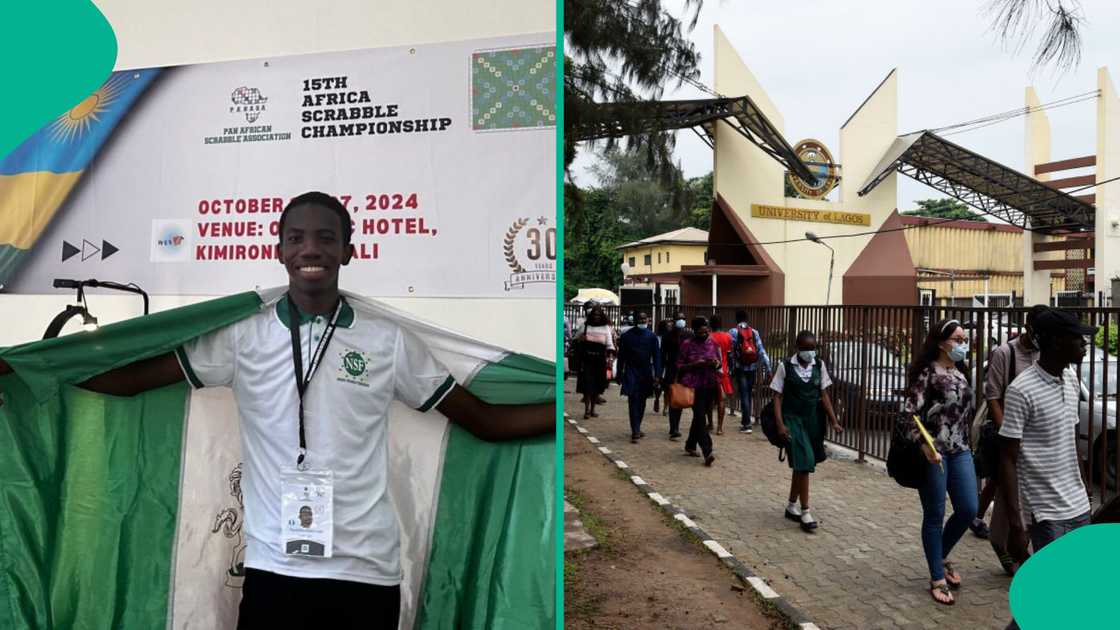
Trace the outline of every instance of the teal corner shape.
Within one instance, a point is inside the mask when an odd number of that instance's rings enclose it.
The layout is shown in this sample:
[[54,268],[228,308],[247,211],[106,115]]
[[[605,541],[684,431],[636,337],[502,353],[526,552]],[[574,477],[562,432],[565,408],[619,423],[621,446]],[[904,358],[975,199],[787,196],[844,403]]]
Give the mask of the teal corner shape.
[[1016,621],[1023,630],[1058,628],[1093,628],[1120,627],[1120,616],[1113,599],[1120,574],[1120,524],[1098,524],[1081,527],[1057,539],[1030,557],[1016,573],[1009,592],[1010,606]]
[[4,37],[0,39],[0,55],[7,93],[0,106],[0,160],[35,132],[91,95],[111,73],[117,58],[117,41],[110,24],[97,7],[88,0],[37,0],[33,2],[0,2],[0,23],[5,24]]

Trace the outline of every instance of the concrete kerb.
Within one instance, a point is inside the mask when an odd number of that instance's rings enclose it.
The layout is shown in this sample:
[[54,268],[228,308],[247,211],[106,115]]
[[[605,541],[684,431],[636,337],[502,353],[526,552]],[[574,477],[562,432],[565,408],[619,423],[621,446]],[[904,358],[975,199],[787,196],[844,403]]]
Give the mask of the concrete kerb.
[[631,483],[663,512],[675,521],[734,574],[744,587],[748,587],[758,601],[765,607],[769,607],[785,621],[789,627],[804,630],[819,630],[818,626],[809,620],[808,616],[771,588],[764,578],[757,575],[745,564],[728,551],[691,519],[681,507],[675,506],[643,479],[618,455],[606,448],[596,446],[601,442],[594,437],[574,419],[568,419],[568,422],[622,472],[628,476]]

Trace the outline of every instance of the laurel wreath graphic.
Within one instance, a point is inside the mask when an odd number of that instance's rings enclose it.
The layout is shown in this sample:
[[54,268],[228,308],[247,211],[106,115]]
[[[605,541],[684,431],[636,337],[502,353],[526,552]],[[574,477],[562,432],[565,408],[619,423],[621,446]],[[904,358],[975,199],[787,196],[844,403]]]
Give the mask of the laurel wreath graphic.
[[514,253],[514,243],[518,233],[528,222],[529,218],[522,218],[513,222],[507,232],[504,241],[504,249],[505,258],[513,273],[525,273],[526,271],[520,264]]

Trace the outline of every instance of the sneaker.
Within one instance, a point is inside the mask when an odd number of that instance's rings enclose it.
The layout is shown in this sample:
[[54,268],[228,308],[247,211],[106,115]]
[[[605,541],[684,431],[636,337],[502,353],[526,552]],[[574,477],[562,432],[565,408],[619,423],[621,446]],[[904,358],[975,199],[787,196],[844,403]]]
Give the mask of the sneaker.
[[679,432],[674,432],[676,433],[670,433],[670,440],[675,441],[679,440],[682,436],[683,435]]
[[817,522],[812,516],[808,509],[805,509],[800,516],[800,520],[801,528],[808,533],[818,528],[818,524]]
[[741,434],[745,434],[750,432],[750,429],[746,427],[742,427],[738,430]]
[[737,414],[738,413],[734,410],[729,410],[729,415],[732,416],[736,416]]
[[690,449],[686,447],[684,450],[687,455],[693,457],[700,457],[700,455],[696,450],[692,449]]
[[745,430],[745,433],[749,434],[753,433],[753,429],[751,427],[747,427]]
[[708,454],[704,459],[704,466],[711,467],[715,459],[715,454]]
[[990,528],[982,519],[977,518],[972,521],[969,527],[975,536],[982,539],[988,539],[990,534]]
[[796,502],[794,502],[787,505],[784,512],[785,518],[798,522],[800,522],[801,516],[801,512],[800,508]]
[[639,439],[639,435],[637,434],[632,434],[631,439],[631,443],[633,444],[637,444]]

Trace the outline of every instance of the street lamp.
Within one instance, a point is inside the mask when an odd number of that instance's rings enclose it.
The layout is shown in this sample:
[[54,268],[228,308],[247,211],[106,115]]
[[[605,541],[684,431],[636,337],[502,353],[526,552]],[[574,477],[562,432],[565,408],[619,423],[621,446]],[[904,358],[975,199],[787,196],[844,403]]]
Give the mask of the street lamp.
[[828,287],[826,291],[826,306],[828,306],[830,302],[830,293],[833,274],[835,251],[827,243],[813,232],[806,232],[804,237],[813,242],[824,246],[830,250],[830,262],[828,280]]

